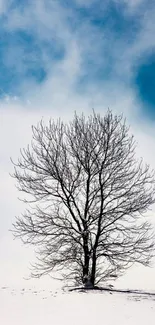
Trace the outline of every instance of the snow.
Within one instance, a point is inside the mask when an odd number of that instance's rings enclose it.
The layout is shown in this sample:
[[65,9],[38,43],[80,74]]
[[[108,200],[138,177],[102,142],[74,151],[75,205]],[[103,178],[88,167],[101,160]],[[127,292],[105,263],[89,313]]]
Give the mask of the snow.
[[153,325],[155,320],[155,296],[129,294],[123,293],[116,293],[101,291],[78,292],[76,291],[70,292],[66,289],[60,288],[62,287],[62,283],[49,279],[49,283],[44,285],[44,281],[41,282],[36,280],[25,281],[25,287],[16,286],[0,286],[0,324],[7,325],[52,325],[50,324],[56,325],[60,324],[67,325],[95,325],[100,324],[111,325],[115,324],[130,325],[146,324]]

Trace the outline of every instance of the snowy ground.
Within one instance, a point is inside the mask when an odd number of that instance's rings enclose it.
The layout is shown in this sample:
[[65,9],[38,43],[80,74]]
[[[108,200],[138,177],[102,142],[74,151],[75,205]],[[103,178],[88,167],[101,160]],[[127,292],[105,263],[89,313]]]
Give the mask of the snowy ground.
[[155,295],[142,295],[108,292],[97,292],[99,291],[83,293],[85,292],[69,292],[65,289],[59,287],[63,285],[56,281],[49,279],[49,286],[43,284],[34,280],[35,285],[33,285],[33,281],[25,281],[25,286],[0,286],[0,324],[5,325],[58,325],[80,325],[95,325],[99,324],[110,325],[116,324],[123,325],[139,325],[147,324],[151,325],[155,324]]

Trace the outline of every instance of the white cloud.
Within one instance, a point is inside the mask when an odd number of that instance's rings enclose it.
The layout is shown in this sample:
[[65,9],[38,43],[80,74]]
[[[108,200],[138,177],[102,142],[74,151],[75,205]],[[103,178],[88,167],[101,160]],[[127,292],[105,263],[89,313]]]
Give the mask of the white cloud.
[[116,3],[121,4],[126,6],[128,11],[131,15],[132,12],[132,14],[136,12],[134,11],[137,11],[141,5],[146,3],[146,0],[129,0],[131,1],[125,0],[112,0]]

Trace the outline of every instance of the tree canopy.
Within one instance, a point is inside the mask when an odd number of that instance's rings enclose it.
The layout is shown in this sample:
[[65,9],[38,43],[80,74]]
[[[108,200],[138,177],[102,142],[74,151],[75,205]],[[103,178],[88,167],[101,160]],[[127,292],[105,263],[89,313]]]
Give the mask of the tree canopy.
[[120,275],[135,262],[148,266],[153,254],[154,243],[151,225],[148,221],[145,213],[155,201],[155,184],[154,173],[148,165],[144,165],[142,160],[137,160],[135,154],[135,142],[133,136],[130,136],[129,131],[123,116],[114,115],[108,110],[104,117],[94,112],[87,117],[75,114],[73,120],[67,123],[60,120],[55,121],[50,120],[47,126],[42,120],[37,125],[32,127],[32,142],[30,146],[22,150],[18,162],[14,164],[14,172],[13,176],[17,181],[18,190],[25,193],[25,201],[29,207],[22,216],[16,218],[14,225],[14,235],[20,237],[24,243],[31,243],[37,247],[37,260],[32,273],[35,277],[52,272],[54,270],[60,271],[63,276],[86,284],[90,282],[93,286],[97,283]]

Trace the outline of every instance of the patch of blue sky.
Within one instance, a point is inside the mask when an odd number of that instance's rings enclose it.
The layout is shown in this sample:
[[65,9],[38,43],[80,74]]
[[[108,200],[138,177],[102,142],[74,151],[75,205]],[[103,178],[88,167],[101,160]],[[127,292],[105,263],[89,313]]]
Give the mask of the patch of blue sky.
[[155,48],[153,52],[144,56],[143,60],[140,64],[136,69],[135,78],[134,80],[137,92],[137,95],[141,103],[142,112],[148,117],[151,118],[155,119]]
[[[94,40],[92,42],[92,46],[86,56],[83,57],[83,65],[81,70],[82,72],[81,76],[78,81],[78,88],[84,90],[84,85],[87,85],[87,82],[94,82],[95,79],[97,83],[101,83],[106,80],[115,79],[117,78],[117,74],[116,70],[117,60],[120,60],[122,44],[129,48],[131,43],[134,43],[141,27],[141,23],[140,19],[136,15],[136,19],[131,15],[127,15],[124,8],[121,4],[111,2],[106,8],[102,6],[100,1],[100,8],[93,7],[89,8],[80,8],[78,14],[82,22],[80,23],[88,21],[93,29],[95,36]],[[96,54],[94,50],[96,48],[98,48],[98,52]],[[122,78],[125,80],[122,69]]]
[[32,0],[12,0],[10,3],[9,8],[10,10],[18,8],[19,9],[22,11],[23,10],[32,3]]
[[0,34],[0,88],[6,93],[19,95],[20,91],[23,82],[30,80],[34,81],[38,83],[42,83],[46,79],[48,72],[48,68],[47,63],[45,58],[49,57],[51,62],[56,60],[60,60],[63,55],[63,49],[58,46],[52,38],[50,44],[46,41],[39,41],[34,35],[22,30],[17,30],[13,32],[6,32],[1,29]]
[[[108,34],[108,30],[111,34],[112,33],[119,38],[127,37],[129,43],[133,38],[138,31],[140,27],[140,22],[141,10],[136,16],[136,20],[133,15],[127,15],[125,8],[125,4],[124,6],[120,0],[120,2],[110,1],[95,1],[90,7],[80,6],[75,6],[73,7],[77,16],[73,18],[74,22],[80,23],[88,21],[94,26],[99,29],[106,30]],[[64,3],[66,4],[66,0]]]

